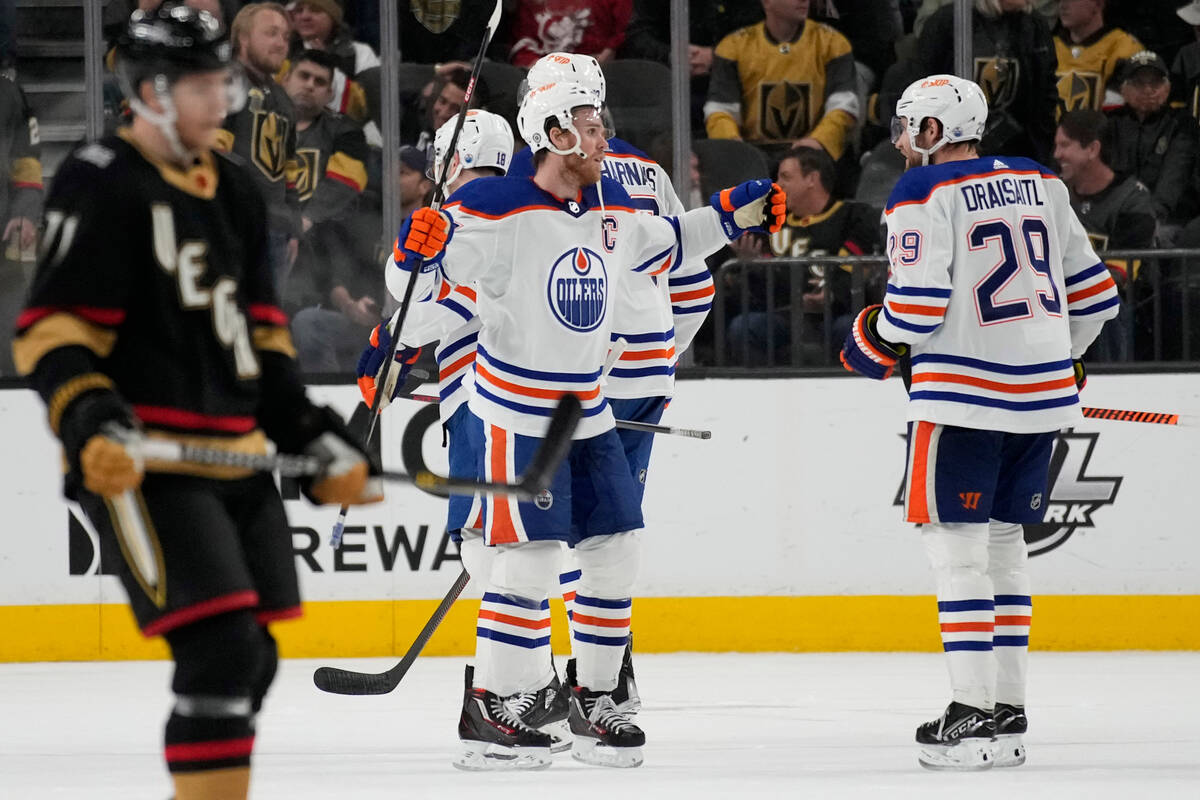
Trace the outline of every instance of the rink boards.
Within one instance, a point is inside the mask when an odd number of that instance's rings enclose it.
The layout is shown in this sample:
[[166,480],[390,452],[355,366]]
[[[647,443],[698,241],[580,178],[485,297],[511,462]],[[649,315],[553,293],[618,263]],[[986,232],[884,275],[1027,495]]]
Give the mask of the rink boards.
[[[883,384],[844,378],[681,381],[665,422],[714,431],[711,441],[659,437],[647,481],[643,560],[633,614],[637,649],[647,651],[919,651],[939,649],[932,582],[915,527],[903,522],[899,504],[904,462],[904,391],[897,379]],[[1059,437],[1044,523],[1027,529],[1035,594],[1032,646],[1043,650],[1200,649],[1200,550],[1197,521],[1200,430],[1088,420]],[[0,559],[0,661],[158,658],[167,654],[160,642],[143,640],[134,627],[112,565],[99,563],[93,532],[59,496],[59,457],[38,398],[24,390],[0,390],[0,427],[10,455],[2,461],[8,529]],[[444,538],[444,501],[393,484],[384,505],[351,511],[344,548],[335,554],[326,543],[337,509],[311,507],[284,484],[306,608],[304,619],[274,625],[286,656],[376,656],[402,653],[461,569],[453,546]],[[1100,375],[1090,381],[1083,400],[1093,406],[1194,413],[1200,408],[1200,375]],[[441,432],[432,408],[399,401],[383,414],[385,464],[403,469],[403,442],[433,469],[444,471]],[[446,655],[472,651],[478,590],[470,585],[425,652]],[[347,412],[358,397],[352,387],[313,387],[315,395]],[[566,646],[563,616],[555,613],[555,647]]]

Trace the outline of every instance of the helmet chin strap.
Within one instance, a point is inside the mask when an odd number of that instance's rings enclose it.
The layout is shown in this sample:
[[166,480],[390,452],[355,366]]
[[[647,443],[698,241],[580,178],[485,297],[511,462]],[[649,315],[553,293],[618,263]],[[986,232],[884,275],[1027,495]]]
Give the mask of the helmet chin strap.
[[134,112],[155,126],[164,136],[173,155],[183,164],[190,164],[195,158],[195,154],[184,147],[179,137],[176,125],[178,113],[170,94],[168,81],[165,75],[160,74],[154,77],[153,83],[155,96],[164,110],[160,113],[156,112],[143,102],[135,91],[129,94],[129,103]]
[[573,154],[577,154],[584,159],[588,158],[587,154],[583,151],[580,145],[581,137],[575,128],[572,120],[568,118],[565,122],[560,118],[558,127],[570,133],[574,138],[574,144],[568,149],[561,149],[555,146],[550,136],[546,135],[546,148],[551,152],[563,156],[568,156]]

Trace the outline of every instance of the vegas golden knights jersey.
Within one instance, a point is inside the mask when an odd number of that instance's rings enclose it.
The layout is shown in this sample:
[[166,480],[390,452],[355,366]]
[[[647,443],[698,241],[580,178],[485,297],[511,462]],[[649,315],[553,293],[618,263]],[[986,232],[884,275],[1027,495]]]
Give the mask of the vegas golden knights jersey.
[[1115,91],[1106,101],[1106,90],[1120,62],[1145,48],[1134,36],[1118,28],[1104,27],[1080,43],[1070,42],[1069,33],[1060,27],[1054,38],[1057,61],[1057,84],[1060,101],[1060,112],[1084,109],[1099,110],[1103,107],[1122,104]]
[[296,185],[296,131],[294,107],[281,86],[269,80],[265,83],[250,85],[245,107],[227,118],[218,134],[219,150],[233,154],[243,161],[261,190],[268,209],[270,228],[298,236],[300,231]]
[[297,142],[297,158],[296,187],[303,215],[315,223],[340,217],[357,196],[364,190],[367,180],[365,164],[367,156],[367,145],[361,129],[347,117],[330,112],[323,112],[304,130],[299,132]]
[[[279,309],[266,255],[267,243],[264,202],[242,167],[222,156],[207,154],[186,172],[144,156],[123,131],[79,148],[60,165],[46,202],[43,247],[27,306],[18,319],[13,361],[46,401],[51,429],[62,438],[71,463],[83,442],[72,440],[72,403],[89,392],[115,398],[135,415],[150,435],[184,438],[242,451],[262,451],[266,436],[293,453],[307,442],[296,432],[313,414],[297,372],[286,316]],[[79,476],[75,462],[67,480],[69,493]]]
[[1105,250],[1153,248],[1157,221],[1152,196],[1146,186],[1132,176],[1126,177],[1118,174],[1107,188],[1093,195],[1083,196],[1071,191],[1071,203],[1086,231],[1092,246],[1113,272],[1122,278],[1130,277],[1137,278],[1140,270],[1140,260],[1131,261],[1106,257]]
[[711,138],[740,138],[754,142],[782,142],[812,135],[837,159],[845,148],[845,138],[859,116],[854,60],[848,40],[830,26],[810,20],[804,23],[796,40],[782,43],[773,39],[762,23],[743,28],[723,38],[715,50],[709,97],[705,107],[706,129]]

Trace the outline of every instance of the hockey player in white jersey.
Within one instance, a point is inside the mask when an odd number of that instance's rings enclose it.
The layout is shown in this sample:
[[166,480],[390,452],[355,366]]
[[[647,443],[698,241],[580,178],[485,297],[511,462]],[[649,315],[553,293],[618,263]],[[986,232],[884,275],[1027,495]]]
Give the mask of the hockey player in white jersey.
[[905,504],[907,521],[922,525],[921,537],[935,574],[941,635],[951,678],[952,701],[940,718],[917,728],[920,764],[930,768],[971,770],[1024,763],[1026,661],[1032,604],[1022,524],[1041,522],[1047,500],[1047,471],[1057,430],[1081,421],[1078,393],[1085,381],[1081,357],[1119,305],[1115,286],[1071,209],[1066,186],[1046,168],[1028,159],[979,157],[977,151],[988,111],[978,85],[951,75],[934,75],[909,85],[897,105],[892,139],[909,164],[885,207],[890,274],[883,304],[867,307],[858,316],[841,352],[845,367],[877,380],[888,377],[901,358],[911,370]]
[[[474,287],[443,282],[436,299],[411,305],[404,327],[403,339],[395,354],[396,365],[388,373],[388,396],[382,399],[384,405],[395,396],[424,345],[440,342],[434,356],[438,365],[439,412],[448,448],[449,474],[458,478],[478,478],[479,442],[472,434],[466,402],[480,327]],[[505,175],[512,160],[513,134],[505,118],[485,110],[468,111],[446,176],[447,196],[476,178]],[[480,496],[451,495],[447,509],[446,531],[457,544],[464,568],[477,585],[486,586],[496,548],[484,545]],[[528,726],[551,734],[553,753],[569,749],[571,739],[567,725],[569,697],[552,666],[550,680],[537,694],[524,697],[522,719]],[[378,375],[391,350],[391,332],[395,326],[395,315],[387,326],[376,326],[358,364],[359,384],[368,407],[372,403]],[[454,117],[436,131],[431,176],[436,184],[458,120]],[[469,663],[464,671],[467,691],[472,688],[474,667]]]
[[[712,276],[702,258],[696,258],[665,276],[634,276],[620,283],[613,298],[611,339],[614,347],[603,390],[617,419],[657,424],[674,392],[674,375],[679,356],[687,349],[711,308],[714,289]],[[679,215],[685,211],[665,170],[633,145],[616,137],[610,129],[602,173],[623,186],[636,208],[650,214]],[[542,57],[530,67],[525,83],[529,90],[555,82],[576,82],[593,92],[602,105],[606,99],[606,80],[598,61],[589,55],[557,52]],[[648,476],[654,434],[619,428],[618,433],[639,492],[643,493]],[[635,713],[639,707],[630,646],[624,658],[620,683],[614,695],[624,709]],[[568,616],[572,618],[579,572],[568,549],[560,581]],[[532,150],[517,152],[509,174],[515,177],[533,176]],[[567,666],[568,674],[574,669],[573,659]]]
[[483,444],[481,471],[488,480],[514,480],[537,447],[556,400],[568,391],[580,398],[584,413],[569,457],[545,493],[529,504],[492,496],[484,502],[485,541],[497,550],[479,614],[474,687],[465,700],[459,731],[465,749],[456,764],[467,769],[536,768],[549,765],[549,737],[526,726],[519,717],[523,701],[550,679],[548,593],[557,588],[561,541],[574,544],[581,571],[575,613],[576,684],[571,687],[572,755],[588,763],[615,766],[640,765],[644,734],[611,699],[629,632],[632,587],[637,567],[641,506],[599,381],[611,331],[611,295],[629,273],[665,274],[694,255],[710,254],[747,229],[776,228],[783,221],[785,197],[768,181],[753,181],[714,195],[712,206],[672,218],[639,214],[619,185],[600,176],[606,145],[597,100],[580,85],[558,83],[531,91],[524,98],[518,118],[522,135],[536,152],[534,179],[481,178],[460,189],[441,212],[420,208],[401,226],[396,257],[386,276],[391,287],[404,287],[416,255],[427,259],[414,296],[426,297],[440,279],[476,286],[481,328],[467,407]]

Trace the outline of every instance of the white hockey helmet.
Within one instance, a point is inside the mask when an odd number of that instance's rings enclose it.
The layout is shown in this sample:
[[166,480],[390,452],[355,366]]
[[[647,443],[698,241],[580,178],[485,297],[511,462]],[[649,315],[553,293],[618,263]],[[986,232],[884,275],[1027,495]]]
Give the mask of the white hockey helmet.
[[[533,153],[544,149],[559,155],[584,154],[580,146],[580,136],[573,123],[573,111],[580,107],[591,107],[599,115],[602,109],[598,96],[580,83],[562,82],[548,84],[531,90],[523,98],[517,116],[519,131]],[[569,150],[560,150],[551,141],[546,128],[547,121],[575,135],[575,142]]]
[[553,83],[579,83],[597,95],[602,105],[606,98],[606,81],[599,63],[594,57],[588,55],[560,52],[554,52],[542,57],[530,67],[524,81],[522,96],[531,90]]
[[[988,112],[988,104],[980,87],[972,81],[948,74],[937,74],[918,80],[908,86],[897,103],[891,131],[893,143],[898,140],[906,125],[909,135],[909,145],[915,151],[922,154],[924,163],[928,163],[929,156],[946,144],[981,139],[983,135]],[[942,125],[942,137],[928,149],[917,146],[916,142],[922,123],[925,118],[936,118]]]
[[[514,140],[510,125],[502,116],[483,110],[472,109],[467,112],[456,146],[456,156],[451,159],[446,185],[453,184],[463,169],[495,168],[506,174],[511,162]],[[442,125],[436,132],[432,157],[429,161],[428,176],[437,183],[457,121],[457,115]]]

